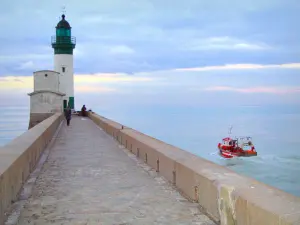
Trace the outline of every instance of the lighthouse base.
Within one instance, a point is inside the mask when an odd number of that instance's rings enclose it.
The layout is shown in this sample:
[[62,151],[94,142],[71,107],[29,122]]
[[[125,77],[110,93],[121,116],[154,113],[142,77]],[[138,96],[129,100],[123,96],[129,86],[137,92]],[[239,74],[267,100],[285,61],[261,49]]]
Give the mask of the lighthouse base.
[[53,113],[30,113],[30,118],[29,125],[28,129],[30,129],[46,119],[52,116],[53,115],[55,114]]

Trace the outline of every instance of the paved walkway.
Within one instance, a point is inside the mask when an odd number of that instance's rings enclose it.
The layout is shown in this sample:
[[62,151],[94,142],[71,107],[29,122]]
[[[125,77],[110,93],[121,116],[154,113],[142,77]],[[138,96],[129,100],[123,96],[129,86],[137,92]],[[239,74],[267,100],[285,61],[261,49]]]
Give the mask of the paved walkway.
[[196,204],[189,202],[182,197],[162,178],[158,176],[143,163],[139,161],[126,150],[119,147],[117,143],[89,119],[74,117],[69,128],[64,123],[50,151],[50,155],[43,166],[31,194],[20,215],[18,224],[22,225],[31,224],[42,225],[52,224],[76,224],[119,225],[140,224],[144,225],[159,224],[191,224],[214,225],[207,217],[199,212]]

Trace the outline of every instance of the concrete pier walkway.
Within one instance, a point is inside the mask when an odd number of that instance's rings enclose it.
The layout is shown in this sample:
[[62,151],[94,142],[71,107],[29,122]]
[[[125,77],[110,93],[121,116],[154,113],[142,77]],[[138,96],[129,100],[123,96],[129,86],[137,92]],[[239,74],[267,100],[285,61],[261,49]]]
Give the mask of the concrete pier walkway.
[[148,225],[153,224],[189,224],[214,225],[211,220],[200,212],[196,203],[190,203],[184,198],[169,184],[143,163],[130,154],[89,119],[74,116],[69,127],[64,123],[51,149],[50,153],[39,174],[30,196],[22,210],[17,224],[23,225],[30,224],[70,224],[74,225],[79,224],[115,225],[136,224]]

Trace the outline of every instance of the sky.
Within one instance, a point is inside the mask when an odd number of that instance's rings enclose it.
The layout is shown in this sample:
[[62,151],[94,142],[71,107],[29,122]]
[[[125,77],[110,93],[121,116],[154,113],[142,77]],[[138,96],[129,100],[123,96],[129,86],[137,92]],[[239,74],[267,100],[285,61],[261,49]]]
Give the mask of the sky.
[[113,0],[66,1],[58,0],[47,1],[19,0],[14,1],[2,0],[0,11],[0,24],[2,28],[0,34],[0,104],[28,104],[30,97],[26,95],[34,89],[32,75],[35,70],[53,69],[53,52],[50,41],[62,13],[62,7],[65,7],[66,20],[72,25],[72,35],[76,37],[77,44],[74,53],[75,98],[77,107],[84,103],[91,107],[96,104],[107,105],[121,104],[126,105],[167,105],[188,106],[236,104],[252,105],[275,104],[300,104],[300,31],[299,27],[300,15],[300,0],[247,0],[243,1],[233,0],[222,1],[218,0],[203,1],[197,0],[163,0],[141,0],[135,1]]

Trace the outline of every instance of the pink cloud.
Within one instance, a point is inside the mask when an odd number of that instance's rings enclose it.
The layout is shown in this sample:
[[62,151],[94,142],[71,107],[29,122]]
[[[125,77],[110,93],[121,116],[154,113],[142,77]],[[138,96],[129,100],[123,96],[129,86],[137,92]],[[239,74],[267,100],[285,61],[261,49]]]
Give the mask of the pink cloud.
[[212,86],[214,87],[210,87],[203,89],[206,91],[227,91],[243,93],[259,93],[278,94],[285,94],[296,93],[300,93],[300,87],[255,87],[241,88],[226,86]]
[[225,70],[240,70],[267,69],[271,68],[286,69],[300,69],[300,63],[290,63],[286,64],[277,64],[279,65],[273,64],[268,65],[254,64],[230,64],[215,66],[196,67],[194,68],[180,68],[174,70],[176,71],[186,71],[184,72],[191,71],[206,71]]
[[75,86],[75,90],[76,92],[85,93],[106,93],[114,92],[117,90],[112,88],[100,86],[87,86],[81,85],[83,86]]

